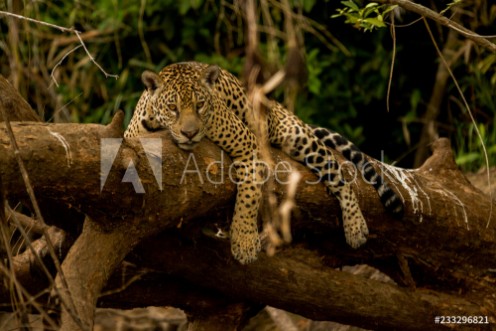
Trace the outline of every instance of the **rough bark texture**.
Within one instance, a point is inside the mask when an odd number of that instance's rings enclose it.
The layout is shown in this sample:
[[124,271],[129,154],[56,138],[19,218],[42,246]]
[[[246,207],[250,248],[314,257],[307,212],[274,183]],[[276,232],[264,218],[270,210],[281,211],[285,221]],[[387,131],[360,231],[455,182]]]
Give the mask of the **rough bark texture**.
[[[183,177],[184,169],[195,170],[189,154],[177,148],[166,133],[152,135],[162,147],[162,191],[150,167],[149,157],[139,139],[124,140],[101,191],[102,138],[120,137],[121,115],[117,115],[110,126],[66,124],[12,123],[21,155],[38,198],[63,210],[70,207],[88,216],[81,234],[69,251],[62,266],[69,293],[59,275],[56,280],[62,302],[62,328],[66,330],[90,328],[98,298],[106,283],[113,292],[100,298],[99,304],[112,307],[146,306],[151,304],[183,306],[197,312],[206,309],[207,302],[223,311],[237,309],[240,321],[246,312],[237,303],[244,302],[253,307],[268,304],[320,320],[332,320],[374,329],[400,329],[404,330],[449,329],[449,325],[434,324],[434,317],[443,315],[486,316],[494,323],[496,307],[496,215],[494,202],[471,185],[456,167],[448,141],[442,138],[433,144],[434,153],[421,168],[413,170],[385,167],[385,175],[404,198],[406,207],[404,219],[396,220],[385,214],[374,190],[358,178],[354,184],[371,232],[368,243],[356,251],[345,244],[339,221],[339,208],[336,199],[327,195],[323,185],[302,185],[306,181],[314,181],[314,175],[278,151],[272,151],[275,161],[286,161],[303,176],[296,197],[297,210],[293,212],[294,243],[271,258],[261,254],[258,261],[247,266],[238,265],[230,255],[228,242],[203,235],[202,230],[229,218],[236,187],[228,178],[229,160],[224,156],[224,167],[211,162],[222,160],[221,151],[209,141],[202,142],[194,152],[196,165],[203,179],[191,171]],[[0,175],[8,199],[25,199],[25,188],[4,126],[0,123]],[[400,286],[387,284],[342,272],[335,268],[355,264],[369,264],[391,276]],[[122,182],[131,159],[147,194],[138,194],[130,183]],[[24,271],[23,284],[34,294],[43,291],[43,278],[26,275],[28,268],[18,265],[19,272]],[[3,303],[8,303],[8,288],[1,287],[0,293]],[[285,197],[285,185],[275,185],[278,197]],[[135,267],[125,269],[121,262],[126,257]],[[126,280],[133,276],[137,279],[128,287]],[[74,220],[69,218],[65,220],[68,229]],[[477,325],[481,329],[490,329],[491,325]]]
[[[21,97],[12,85],[0,74],[0,99],[3,105],[2,108],[4,108],[10,121],[40,121],[40,119],[25,100]],[[1,111],[0,114],[0,122],[4,122],[3,116]]]

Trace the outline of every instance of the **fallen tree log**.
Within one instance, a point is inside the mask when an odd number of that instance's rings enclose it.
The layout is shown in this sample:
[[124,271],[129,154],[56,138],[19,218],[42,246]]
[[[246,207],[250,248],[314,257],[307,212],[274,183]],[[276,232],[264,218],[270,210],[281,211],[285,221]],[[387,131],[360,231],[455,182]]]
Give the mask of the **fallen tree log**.
[[[446,329],[454,324],[434,324],[434,316],[485,316],[494,324],[495,300],[495,223],[494,202],[470,185],[456,167],[448,141],[441,139],[433,145],[434,154],[420,169],[408,170],[385,167],[385,175],[394,185],[405,201],[405,217],[400,221],[391,219],[384,211],[372,188],[359,179],[354,181],[371,233],[368,244],[356,251],[346,246],[339,224],[339,208],[335,199],[327,195],[322,185],[300,185],[296,197],[297,208],[293,213],[293,246],[282,249],[274,258],[261,255],[259,261],[249,266],[240,266],[230,256],[228,243],[203,236],[201,229],[229,219],[236,186],[228,179],[230,161],[212,144],[205,140],[191,155],[180,150],[164,134],[149,136],[158,140],[121,140],[119,115],[110,126],[65,124],[14,123],[14,134],[41,207],[48,219],[71,233],[78,233],[79,211],[89,216],[83,230],[63,264],[67,285],[58,278],[57,285],[63,290],[69,288],[62,316],[62,329],[90,328],[95,304],[113,269],[117,269],[97,304],[112,307],[129,307],[153,305],[179,305],[199,316],[203,312],[228,311],[234,315],[246,313],[236,302],[246,302],[253,306],[271,304],[315,319],[339,321],[370,328],[389,329]],[[0,124],[0,177],[9,198],[27,201],[24,184],[5,127]],[[33,254],[48,256],[43,237],[32,251],[16,255],[12,266],[19,281],[34,295],[42,294],[50,283],[36,271]],[[10,120],[37,120],[27,104],[2,78],[1,108]],[[334,268],[366,262],[390,275],[401,287],[385,284],[344,273]],[[278,151],[272,151],[276,162],[287,161],[290,168],[303,174],[301,183],[314,182],[315,178],[306,168],[289,160]],[[9,306],[9,286],[0,288],[1,303]],[[65,236],[57,234],[55,244],[63,254]],[[275,192],[281,199],[286,195],[286,185],[275,185]],[[133,268],[121,261],[126,257],[135,263]],[[7,217],[24,217],[7,209]],[[282,172],[279,182],[285,183],[288,173]],[[150,166],[162,160],[159,170]],[[480,324],[479,329],[490,329],[491,325]],[[60,233],[53,228],[46,233]]]
[[[110,126],[65,124],[13,123],[14,133],[37,196],[74,208],[88,216],[83,231],[64,260],[63,268],[71,296],[78,304],[62,313],[62,326],[71,329],[71,312],[81,317],[72,327],[90,326],[98,297],[112,272],[141,241],[166,230],[163,237],[145,241],[135,251],[142,266],[160,270],[196,285],[242,301],[270,304],[317,319],[338,321],[369,328],[392,329],[445,329],[450,325],[434,324],[434,317],[447,315],[486,316],[492,324],[495,317],[496,217],[490,199],[470,185],[456,167],[448,142],[442,139],[435,143],[433,156],[418,170],[406,170],[387,167],[386,174],[405,200],[406,210],[403,220],[395,220],[386,215],[373,189],[359,179],[355,182],[361,206],[371,231],[368,243],[356,251],[346,246],[339,224],[339,208],[336,199],[327,195],[322,185],[299,185],[296,197],[297,210],[293,212],[293,229],[296,248],[286,248],[272,258],[262,255],[258,261],[248,266],[240,266],[230,257],[228,243],[218,243],[201,235],[201,228],[213,220],[227,219],[236,187],[228,178],[230,161],[224,157],[224,167],[220,167],[221,151],[209,141],[202,142],[192,155],[177,148],[166,134],[150,135],[157,140],[102,140],[120,138],[118,115]],[[25,189],[4,126],[0,126],[0,173],[8,198],[25,198]],[[342,265],[369,264],[391,276],[402,288],[334,270]],[[293,162],[277,151],[273,151],[275,162],[286,161],[303,176],[301,182],[314,181],[314,176],[302,166]],[[101,165],[115,146],[106,149],[102,143],[117,143],[118,148],[110,170]],[[160,182],[150,165],[154,158],[162,161]],[[282,197],[285,193],[285,185],[276,185],[276,193]],[[145,193],[136,193],[138,175]],[[118,307],[119,303],[110,304],[106,297],[105,304]],[[101,176],[108,169],[108,177]],[[59,278],[58,287],[64,288]]]

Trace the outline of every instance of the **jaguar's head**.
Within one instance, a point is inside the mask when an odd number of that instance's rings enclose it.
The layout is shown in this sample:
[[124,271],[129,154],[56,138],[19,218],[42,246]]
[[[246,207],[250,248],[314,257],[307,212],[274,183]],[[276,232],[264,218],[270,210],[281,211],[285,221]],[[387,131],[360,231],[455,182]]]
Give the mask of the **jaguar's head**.
[[215,106],[213,94],[213,87],[219,76],[220,68],[214,64],[199,71],[197,67],[193,68],[187,63],[180,63],[165,67],[159,74],[149,71],[142,72],[142,80],[146,87],[142,97],[145,106],[142,111],[141,124],[145,131],[152,132],[164,129],[169,129],[175,141],[181,149],[190,150],[205,136],[205,125]]

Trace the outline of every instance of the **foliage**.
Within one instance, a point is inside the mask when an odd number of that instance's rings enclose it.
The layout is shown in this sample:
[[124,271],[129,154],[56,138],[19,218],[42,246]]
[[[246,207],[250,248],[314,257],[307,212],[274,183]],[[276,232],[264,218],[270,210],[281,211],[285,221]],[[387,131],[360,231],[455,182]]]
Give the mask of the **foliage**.
[[386,27],[384,16],[394,9],[398,6],[383,5],[373,2],[368,3],[363,7],[360,6],[352,0],[341,1],[344,8],[337,8],[338,13],[332,16],[333,18],[345,16],[346,20],[345,23],[350,24],[359,29],[363,29],[365,32],[380,28]]
[[[467,75],[462,81],[464,88],[464,94],[469,96],[469,100],[471,100],[471,109],[476,118],[476,123],[472,122],[467,111],[464,107],[452,112],[452,116],[457,117],[457,121],[458,125],[455,132],[455,141],[457,153],[457,163],[466,171],[476,171],[480,168],[487,165],[482,145],[484,144],[490,165],[496,164],[496,100],[494,97],[494,92],[496,85],[494,77],[486,74],[488,70],[483,71],[481,68],[490,56],[471,66],[471,75]],[[456,98],[453,103],[457,106],[461,104]],[[480,134],[480,138],[476,131],[476,126]]]
[[[442,123],[441,134],[446,134],[452,138],[457,149],[457,162],[466,171],[474,171],[488,164],[496,164],[496,156],[495,151],[496,139],[494,118],[496,118],[496,107],[494,96],[494,91],[496,87],[496,54],[490,54],[474,47],[468,49],[463,42],[460,48],[466,48],[466,57],[471,56],[471,61],[463,64],[456,63],[454,67],[457,71],[456,79],[462,81],[462,92],[467,99],[471,100],[470,109],[460,106],[462,103],[459,97],[459,90],[455,89],[455,82],[451,82],[447,92],[448,100],[444,103],[448,111],[441,114],[445,123]],[[360,0],[341,1],[343,7],[336,9],[338,13],[331,17],[346,17],[345,22],[360,30],[369,31],[385,27],[384,17],[393,10],[395,6],[382,5],[372,2],[366,4]],[[443,3],[444,8],[439,13],[446,16],[449,11],[455,12],[457,8],[464,6],[463,10],[468,10],[475,13],[467,24],[471,30],[485,30],[491,26],[489,35],[494,35],[494,22],[496,18],[496,4],[490,5],[477,0],[467,1],[455,0],[447,4]],[[407,110],[401,120],[403,124],[403,135],[407,144],[411,144],[411,127],[423,121],[418,112],[418,108],[426,89],[415,87],[410,98],[411,109]],[[475,122],[473,116],[467,115],[475,112]],[[456,113],[452,112],[453,107],[457,109]]]
[[[1,73],[9,78],[46,120],[107,123],[115,110],[124,109],[128,122],[143,88],[140,80],[141,72],[146,69],[157,70],[169,63],[194,59],[219,65],[240,76],[243,69],[245,50],[245,25],[238,2],[203,0],[174,1],[170,0],[153,1],[105,0],[95,2],[84,0],[75,2],[43,1],[24,1],[19,8],[4,7],[0,10],[14,10],[27,17],[79,30],[90,53],[106,72],[119,75],[118,79],[107,78],[90,60],[83,48],[74,49],[80,44],[75,35],[34,23],[0,17]],[[356,0],[338,1],[295,0],[290,2],[297,31],[303,41],[308,74],[307,84],[299,91],[295,112],[307,122],[328,127],[344,134],[373,156],[379,157],[384,149],[390,160],[405,156],[401,165],[410,167],[412,154],[404,153],[405,149],[414,150],[433,84],[438,60],[423,26],[419,24],[397,29],[396,56],[390,97],[391,113],[386,113],[386,100],[393,50],[391,35],[384,27],[394,7]],[[473,47],[468,52],[471,61],[454,64],[455,73],[470,104],[476,114],[477,126],[483,126],[487,146],[495,146],[494,123],[489,119],[496,117],[494,90],[496,83],[495,56]],[[459,159],[467,169],[481,165],[481,152],[476,145],[471,122],[453,87],[449,85],[439,120],[442,135],[452,138],[459,151]],[[258,12],[260,39],[259,51],[271,71],[282,68],[286,57],[285,17],[281,1],[264,2],[268,7]],[[463,16],[462,22],[473,30],[481,29],[487,34],[496,34],[494,22],[496,7],[477,0],[436,4],[451,12],[461,5],[466,12],[475,12],[474,17]],[[283,101],[282,88],[272,95]],[[408,23],[418,17],[405,15],[401,17]],[[440,42],[445,36],[443,30],[438,28]],[[475,153],[478,157],[462,157]],[[469,164],[470,158],[478,161]]]
[[[457,133],[460,137],[456,140],[459,144],[457,149],[458,153],[456,159],[457,164],[463,167],[463,170],[475,172],[482,166],[484,166],[486,161],[483,153],[481,153],[483,142],[486,147],[486,151],[490,164],[495,164],[496,160],[496,145],[489,143],[496,141],[496,130],[493,129],[496,127],[496,120],[489,125],[479,124],[478,129],[481,135],[482,139],[481,141],[475,131],[475,125],[471,123],[462,127],[458,128]],[[492,131],[488,131],[487,127],[490,127]]]

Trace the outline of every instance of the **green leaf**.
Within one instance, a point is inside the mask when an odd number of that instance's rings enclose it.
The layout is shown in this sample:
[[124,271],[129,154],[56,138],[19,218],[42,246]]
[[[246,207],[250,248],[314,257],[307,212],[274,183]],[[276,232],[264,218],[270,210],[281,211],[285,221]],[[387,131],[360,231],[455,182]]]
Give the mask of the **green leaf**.
[[386,26],[382,20],[375,18],[366,18],[364,21],[374,26],[375,27],[384,27]]
[[481,71],[483,73],[487,72],[496,62],[496,54],[492,54],[481,60],[477,65],[477,69]]
[[387,6],[387,8],[381,13],[384,15],[388,13],[398,7],[397,5],[390,5],[392,6]]
[[358,11],[361,9],[352,1],[342,1],[341,3],[346,6],[354,10],[354,11]]
[[378,5],[378,3],[372,2],[373,3],[369,3],[364,7],[366,8],[370,8],[379,6]]

